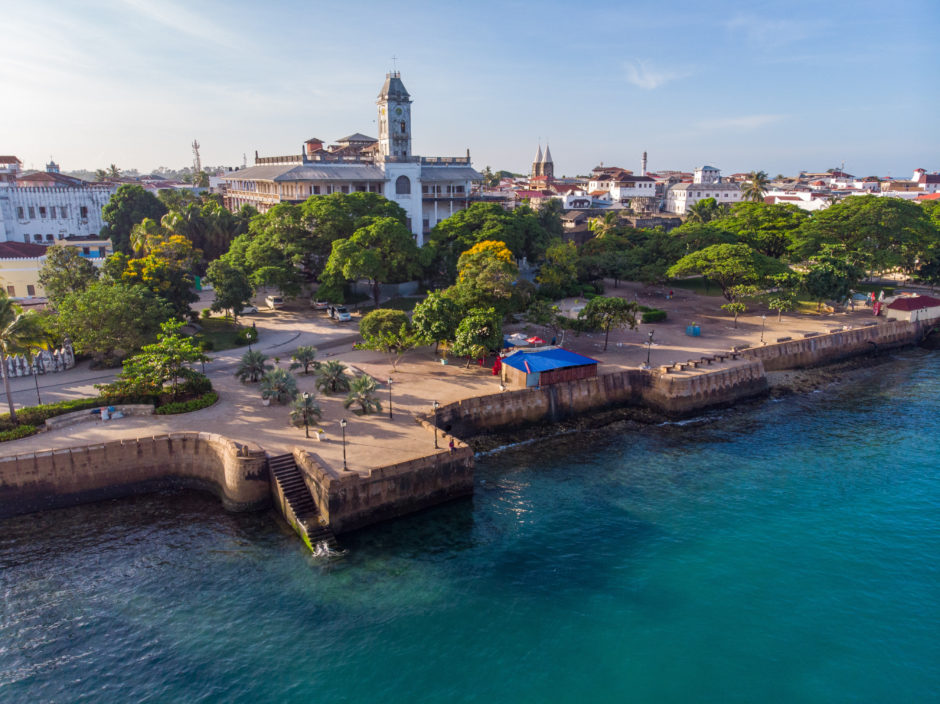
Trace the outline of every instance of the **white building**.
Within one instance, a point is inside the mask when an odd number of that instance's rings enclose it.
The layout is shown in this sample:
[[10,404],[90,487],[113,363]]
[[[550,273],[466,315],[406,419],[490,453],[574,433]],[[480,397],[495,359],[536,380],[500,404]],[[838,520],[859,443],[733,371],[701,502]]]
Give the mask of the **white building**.
[[719,169],[706,165],[695,169],[692,183],[680,183],[672,185],[667,189],[665,208],[667,212],[683,215],[687,213],[689,208],[700,201],[709,198],[713,198],[720,204],[733,204],[741,201],[743,197],[739,184],[722,181]]
[[60,240],[97,238],[104,224],[101,212],[117,188],[112,185],[94,185],[58,173],[58,166],[53,162],[47,165],[47,171],[24,175],[19,170],[19,160],[14,157],[0,157],[0,241],[50,244]]
[[[616,204],[627,205],[633,198],[655,198],[655,183],[654,179],[644,175],[636,175],[631,171],[616,167],[598,167],[593,170],[588,183],[587,191],[591,194]],[[606,197],[599,195],[603,192],[607,193]]]
[[940,192],[940,174],[936,173],[928,174],[923,168],[919,168],[914,171],[912,180],[919,186],[923,193],[935,193]]
[[412,101],[397,72],[389,73],[377,98],[379,139],[357,133],[339,140],[337,144],[328,147],[318,138],[306,140],[302,154],[282,157],[255,157],[255,166],[225,174],[223,181],[227,182],[226,206],[233,211],[248,203],[263,212],[277,204],[287,202],[299,203],[314,195],[361,192],[378,193],[395,202],[405,210],[409,227],[421,246],[425,234],[439,222],[468,206],[472,183],[482,180],[482,175],[472,168],[469,153],[464,157],[420,157],[412,155],[411,106]]

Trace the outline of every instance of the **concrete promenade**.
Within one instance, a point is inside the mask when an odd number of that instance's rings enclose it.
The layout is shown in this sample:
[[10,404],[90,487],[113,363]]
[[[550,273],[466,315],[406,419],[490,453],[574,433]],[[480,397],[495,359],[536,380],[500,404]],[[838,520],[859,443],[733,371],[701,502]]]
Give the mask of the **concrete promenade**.
[[[305,439],[303,429],[290,426],[287,406],[263,406],[257,385],[240,384],[233,372],[245,348],[215,353],[205,368],[221,398],[215,406],[194,413],[89,422],[0,444],[0,456],[92,444],[109,440],[142,437],[185,430],[215,432],[239,441],[253,441],[272,454],[289,452],[297,445],[308,447],[332,467],[343,467],[343,445],[339,419],[347,418],[346,453],[348,468],[365,474],[372,468],[424,456],[433,451],[433,436],[415,422],[416,415],[429,412],[434,399],[443,405],[457,400],[499,392],[498,380],[486,369],[455,358],[441,366],[430,347],[410,353],[394,373],[385,354],[352,350],[357,323],[333,323],[324,314],[299,305],[274,312],[263,311],[244,319],[255,321],[261,337],[255,347],[287,369],[292,352],[300,345],[315,345],[320,360],[337,359],[356,371],[368,373],[382,383],[378,392],[384,412],[361,417],[342,407],[343,396],[316,395],[324,414],[318,426],[324,430],[322,440]],[[641,366],[646,362],[648,331],[654,330],[654,342],[649,351],[652,366],[684,361],[747,344],[755,346],[783,336],[798,338],[809,332],[827,332],[836,327],[857,326],[873,320],[870,310],[862,308],[854,313],[817,316],[784,316],[780,323],[774,315],[744,314],[736,326],[720,306],[724,299],[679,290],[667,301],[662,290],[626,285],[609,291],[668,311],[669,319],[663,323],[612,332],[607,352],[602,351],[604,334],[568,335],[564,346],[600,360],[600,374]],[[93,384],[107,382],[115,373],[88,370],[87,363],[67,372],[39,377],[43,402],[96,394]],[[16,405],[35,405],[35,390],[33,377],[12,380]],[[296,373],[300,391],[314,392],[314,377]],[[550,339],[551,332],[535,326],[509,326],[507,332],[519,329]],[[702,326],[702,337],[686,337],[685,326],[693,321]],[[392,419],[388,414],[388,390],[384,380],[392,377]],[[683,375],[703,372],[688,370]]]

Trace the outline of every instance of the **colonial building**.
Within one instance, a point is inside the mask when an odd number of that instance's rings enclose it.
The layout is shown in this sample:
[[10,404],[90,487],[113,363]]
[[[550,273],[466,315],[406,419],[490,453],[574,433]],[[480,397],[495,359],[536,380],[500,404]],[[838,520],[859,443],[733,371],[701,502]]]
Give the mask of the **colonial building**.
[[680,183],[670,186],[666,193],[665,211],[682,215],[687,213],[689,208],[699,201],[709,198],[713,198],[720,204],[732,204],[742,201],[742,192],[739,184],[726,182],[722,180],[719,169],[706,165],[695,169],[692,183]]
[[21,163],[16,157],[0,156],[0,241],[50,244],[62,240],[83,240],[97,237],[104,224],[101,212],[117,188],[113,185],[93,185],[79,179],[60,174],[58,165],[53,162],[47,164],[46,171],[23,174],[20,170]]
[[227,183],[226,206],[233,211],[248,203],[263,212],[277,204],[286,202],[299,203],[312,196],[336,193],[370,192],[378,193],[400,205],[407,213],[408,225],[420,245],[428,232],[439,222],[468,206],[472,183],[482,180],[482,175],[472,168],[468,149],[466,157],[421,157],[412,155],[411,99],[397,71],[388,73],[377,100],[379,139],[357,133],[350,135],[329,146],[316,137],[306,140],[301,154],[278,157],[255,157],[255,165],[226,174],[222,179]]
[[[591,196],[600,199],[607,200],[616,205],[625,206],[630,204],[635,199],[650,199],[649,203],[643,202],[646,207],[642,209],[653,209],[652,204],[655,197],[655,183],[653,179],[645,175],[635,175],[632,171],[616,167],[605,167],[599,166],[592,170],[587,189]],[[645,152],[643,168],[645,171]]]
[[543,190],[548,188],[553,185],[554,179],[554,165],[548,144],[543,155],[540,144],[537,153],[532,165],[532,170],[529,185],[529,190]]

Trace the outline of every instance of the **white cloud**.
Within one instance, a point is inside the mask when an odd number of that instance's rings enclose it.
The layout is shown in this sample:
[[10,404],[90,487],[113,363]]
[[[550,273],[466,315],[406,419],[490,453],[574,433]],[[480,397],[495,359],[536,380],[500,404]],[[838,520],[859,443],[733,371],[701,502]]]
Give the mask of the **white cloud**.
[[774,49],[798,42],[811,37],[817,33],[818,27],[811,22],[804,20],[799,21],[778,18],[770,19],[741,14],[734,17],[726,23],[726,27],[732,32],[739,32],[743,34],[747,43],[752,46],[765,49]]
[[738,116],[702,121],[697,123],[697,127],[701,129],[711,130],[730,129],[756,129],[785,119],[788,116],[780,114],[759,114],[757,115],[748,115]]
[[238,48],[242,43],[241,38],[223,28],[219,23],[212,20],[207,16],[164,0],[157,2],[150,0],[121,0],[121,4],[127,9],[137,13],[146,19],[160,24],[181,34],[187,35],[201,41],[218,45],[227,48]]
[[646,90],[653,90],[669,82],[685,77],[687,74],[671,71],[663,70],[659,70],[654,67],[647,61],[632,61],[625,65],[626,78],[628,82],[637,87]]

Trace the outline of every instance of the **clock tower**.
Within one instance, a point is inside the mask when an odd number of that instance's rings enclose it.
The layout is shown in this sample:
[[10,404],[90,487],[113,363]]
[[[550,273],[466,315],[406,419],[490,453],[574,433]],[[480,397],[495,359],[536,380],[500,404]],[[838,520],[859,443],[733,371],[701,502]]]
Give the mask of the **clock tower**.
[[411,157],[411,118],[410,111],[411,99],[401,80],[399,71],[386,73],[386,78],[377,100],[379,111],[379,150],[382,157]]

